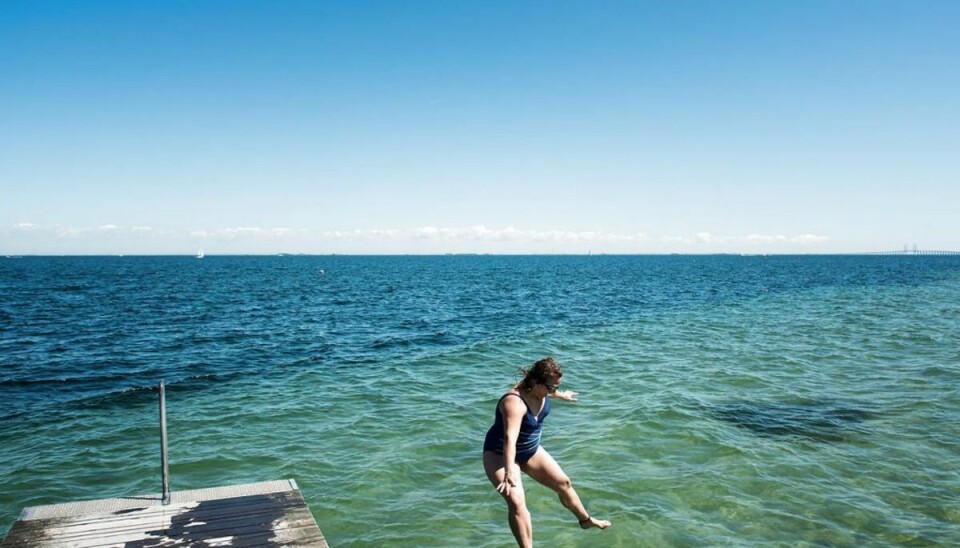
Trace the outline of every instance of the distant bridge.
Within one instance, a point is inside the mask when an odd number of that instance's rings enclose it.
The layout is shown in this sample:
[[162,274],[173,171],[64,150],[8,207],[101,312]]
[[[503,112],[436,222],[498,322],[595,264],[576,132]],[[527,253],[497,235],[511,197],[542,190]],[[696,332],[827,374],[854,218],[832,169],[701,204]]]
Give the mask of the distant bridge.
[[903,249],[905,250],[870,252],[863,253],[867,255],[885,255],[908,256],[917,256],[921,255],[925,256],[936,255],[960,255],[960,251],[936,250]]

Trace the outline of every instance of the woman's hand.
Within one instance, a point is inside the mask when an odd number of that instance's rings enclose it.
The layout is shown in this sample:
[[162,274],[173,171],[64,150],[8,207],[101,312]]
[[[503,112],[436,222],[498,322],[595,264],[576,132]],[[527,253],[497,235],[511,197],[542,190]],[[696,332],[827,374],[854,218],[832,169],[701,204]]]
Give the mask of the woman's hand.
[[563,400],[573,402],[577,402],[576,396],[579,392],[573,391],[558,390],[552,394],[552,397]]
[[496,487],[496,490],[505,496],[509,496],[511,488],[516,487],[516,480],[512,472],[511,468],[508,467],[505,472],[504,478],[502,482]]

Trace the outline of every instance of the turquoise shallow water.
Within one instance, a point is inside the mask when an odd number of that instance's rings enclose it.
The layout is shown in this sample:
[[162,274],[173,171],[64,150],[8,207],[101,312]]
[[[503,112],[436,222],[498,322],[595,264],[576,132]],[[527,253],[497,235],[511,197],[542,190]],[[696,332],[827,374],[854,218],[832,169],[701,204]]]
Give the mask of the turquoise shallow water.
[[525,481],[537,542],[557,546],[717,545],[958,545],[960,532],[960,261],[947,257],[212,257],[199,261],[182,258],[29,258],[2,262],[0,324],[0,532],[6,532],[23,506],[157,491],[159,486],[155,381],[167,378],[173,489],[295,477],[325,535],[334,546],[510,546],[504,505],[483,475],[479,452],[497,400],[520,366],[549,353],[565,368],[565,385],[581,393],[580,404],[557,403],[545,424],[544,443],[572,478],[590,511],[615,523],[607,532],[582,532],[549,490]]

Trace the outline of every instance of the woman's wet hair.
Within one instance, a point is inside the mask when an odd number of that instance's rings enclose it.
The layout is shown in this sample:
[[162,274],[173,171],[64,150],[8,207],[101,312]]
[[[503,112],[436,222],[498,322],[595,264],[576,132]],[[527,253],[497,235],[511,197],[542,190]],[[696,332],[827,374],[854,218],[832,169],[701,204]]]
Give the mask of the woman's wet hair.
[[554,380],[559,380],[563,374],[559,365],[554,358],[548,356],[535,362],[531,367],[525,368],[521,368],[520,371],[523,377],[518,386],[522,391],[531,391],[536,384],[543,384],[550,383]]

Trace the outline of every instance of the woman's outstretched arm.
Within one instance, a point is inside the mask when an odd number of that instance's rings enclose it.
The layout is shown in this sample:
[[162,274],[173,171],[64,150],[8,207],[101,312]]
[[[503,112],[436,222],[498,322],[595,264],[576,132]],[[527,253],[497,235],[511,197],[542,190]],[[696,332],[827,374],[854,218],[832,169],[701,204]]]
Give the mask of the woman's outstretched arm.
[[573,402],[577,402],[576,395],[577,397],[578,392],[574,391],[557,390],[557,391],[551,394],[548,394],[548,396],[553,398]]

